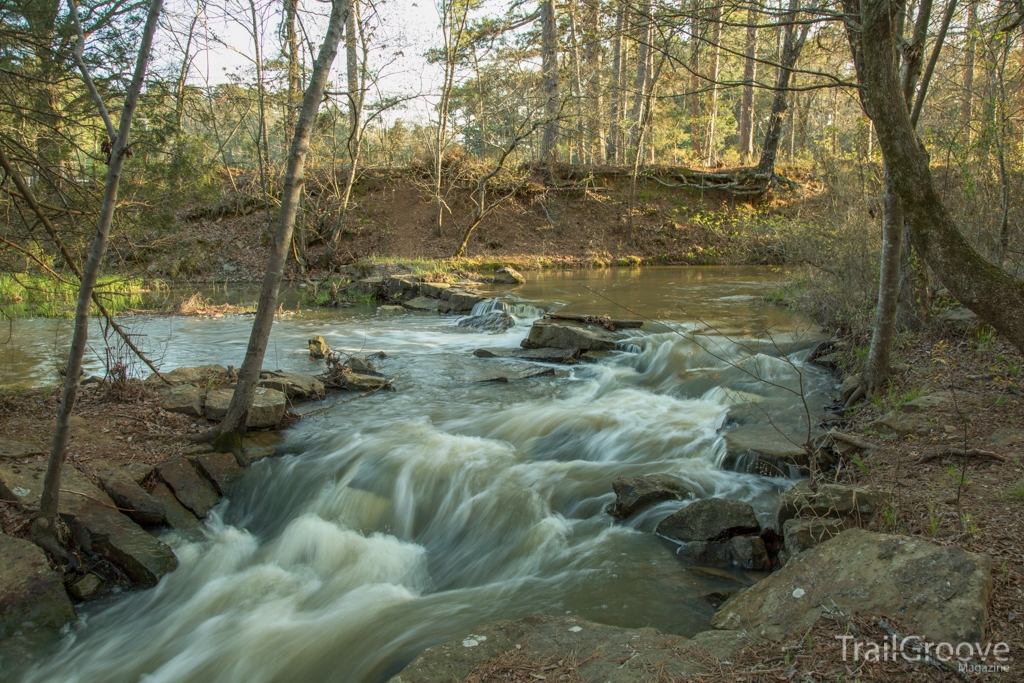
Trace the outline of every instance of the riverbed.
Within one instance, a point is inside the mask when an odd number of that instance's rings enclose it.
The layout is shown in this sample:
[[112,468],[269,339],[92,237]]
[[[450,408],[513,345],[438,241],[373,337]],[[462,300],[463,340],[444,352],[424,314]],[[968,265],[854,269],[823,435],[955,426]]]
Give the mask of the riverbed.
[[[718,432],[730,405],[755,401],[791,418],[802,409],[798,389],[820,401],[835,383],[825,372],[803,363],[807,346],[783,344],[810,332],[809,321],[764,302],[763,293],[778,284],[776,273],[756,268],[649,268],[533,273],[525,286],[488,290],[517,320],[516,327],[496,335],[457,327],[457,317],[376,311],[372,308],[303,309],[294,289],[284,296],[286,314],[276,321],[264,367],[307,373],[320,371],[306,352],[306,339],[321,334],[335,349],[364,354],[385,352],[378,368],[396,379],[397,393],[383,392],[307,417],[285,432],[282,457],[258,462],[209,518],[200,542],[165,534],[181,564],[154,589],[114,595],[79,606],[80,620],[54,642],[9,641],[0,650],[0,669],[23,681],[306,681],[385,682],[425,647],[468,634],[476,624],[535,613],[570,614],[616,626],[649,626],[686,637],[708,628],[714,608],[706,595],[730,593],[760,577],[739,571],[699,569],[680,562],[671,544],[649,532],[683,502],[663,502],[622,523],[604,513],[615,478],[665,472],[682,477],[696,494],[747,500],[767,522],[784,480],[724,470],[725,445]],[[527,371],[516,360],[474,358],[473,350],[516,348],[537,316],[562,306],[568,312],[654,320],[618,351],[594,363],[555,368],[556,374],[515,380]],[[252,318],[229,316],[221,318],[127,318],[124,323],[167,368],[212,363],[240,366]],[[3,366],[5,384],[37,385],[51,378],[70,330],[67,321],[16,321]],[[105,354],[98,326],[86,371],[101,373]],[[228,290],[223,300],[244,301],[250,292]]]

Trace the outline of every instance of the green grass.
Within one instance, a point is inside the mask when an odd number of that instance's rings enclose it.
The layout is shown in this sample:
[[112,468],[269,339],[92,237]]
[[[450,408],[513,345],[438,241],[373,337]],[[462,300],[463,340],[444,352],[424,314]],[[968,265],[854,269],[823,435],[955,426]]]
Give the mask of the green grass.
[[371,294],[366,294],[352,288],[348,278],[340,277],[333,277],[325,281],[312,284],[303,291],[301,299],[303,304],[310,306],[337,306],[347,304],[354,304],[360,306],[374,306],[377,302],[375,297]]
[[[78,295],[78,282],[60,282],[49,276],[21,274],[0,274],[0,307],[6,315],[12,318],[47,317],[73,317]],[[141,278],[124,279],[113,276],[100,277],[95,290],[109,312],[114,313],[127,309],[141,307],[142,295],[145,291]],[[92,313],[99,313],[94,303]]]

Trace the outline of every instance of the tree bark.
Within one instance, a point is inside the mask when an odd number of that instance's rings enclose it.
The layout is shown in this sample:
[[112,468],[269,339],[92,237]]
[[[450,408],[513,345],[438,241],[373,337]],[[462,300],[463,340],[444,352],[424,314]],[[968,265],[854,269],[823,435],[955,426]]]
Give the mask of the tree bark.
[[119,127],[112,146],[103,199],[91,248],[82,272],[74,322],[74,328],[61,401],[59,405],[51,449],[42,491],[38,516],[33,521],[31,531],[33,540],[59,558],[65,555],[57,542],[56,531],[62,466],[66,458],[71,418],[77,396],[82,369],[82,363],[88,336],[89,316],[93,292],[107,249],[107,242],[116,206],[119,183],[125,160],[130,151],[128,140],[131,124],[145,78],[154,34],[164,0],[151,0],[132,80],[123,105]]
[[966,137],[966,146],[969,150],[972,140],[972,131],[971,127],[973,115],[974,81],[974,76],[976,56],[976,36],[978,19],[976,3],[970,2],[969,7],[966,27],[967,37],[965,51],[965,59],[963,77],[963,91],[960,112],[961,126]]
[[558,71],[558,36],[554,0],[542,0],[540,7],[541,11],[542,35],[541,45],[542,57],[542,83],[544,102],[544,112],[546,121],[543,131],[540,154],[542,162],[549,163],[557,161],[557,148],[559,133],[558,114],[559,110]]
[[700,91],[701,87],[700,66],[700,52],[702,25],[700,18],[701,0],[692,0],[691,9],[690,63],[688,68],[690,81],[690,120],[689,124],[691,139],[691,149],[697,160],[703,159],[702,128],[700,105]]
[[238,453],[241,447],[241,437],[245,434],[247,418],[253,402],[265,353],[277,306],[277,299],[287,257],[297,210],[304,182],[304,166],[309,147],[310,136],[316,120],[330,70],[336,56],[341,36],[351,8],[351,0],[333,0],[327,32],[314,65],[291,144],[277,221],[258,304],[245,358],[239,371],[237,384],[226,416],[219,428],[214,445],[222,450]]
[[754,86],[757,70],[757,13],[755,7],[750,7],[747,12],[746,43],[745,42],[743,87],[741,103],[738,145],[742,164],[749,164],[753,157]]
[[847,33],[855,63],[862,101],[876,128],[879,144],[890,170],[895,192],[902,202],[905,222],[909,225],[914,247],[953,296],[982,320],[995,328],[1020,350],[1024,350],[1024,281],[1013,277],[991,263],[973,248],[960,232],[946,207],[931,175],[928,154],[912,126],[898,75],[891,5],[884,0],[844,0]]
[[602,82],[603,60],[603,49],[601,43],[601,15],[599,2],[587,2],[583,17],[585,34],[584,54],[587,70],[587,87],[590,103],[591,118],[589,124],[590,134],[596,137],[593,143],[594,163],[605,164],[607,159],[607,142],[604,124],[604,107]]
[[757,168],[757,173],[771,177],[775,175],[775,168],[781,136],[783,117],[787,107],[787,97],[790,81],[794,68],[807,37],[810,24],[798,26],[794,23],[797,17],[798,0],[790,0],[789,8],[784,20],[784,38],[773,102],[764,144]]
[[864,376],[864,384],[870,393],[887,381],[890,371],[890,359],[892,346],[895,336],[896,318],[900,289],[900,268],[903,238],[903,217],[901,205],[895,190],[891,169],[885,164],[885,187],[883,199],[883,223],[879,289],[871,343]]
[[613,44],[613,83],[607,158],[617,164],[623,162],[621,121],[624,104],[625,52],[623,36],[627,7],[627,0],[619,0],[616,13],[615,34]]
[[711,36],[711,53],[709,73],[709,81],[711,89],[709,100],[709,118],[706,157],[706,166],[710,168],[715,167],[717,162],[716,135],[718,108],[718,83],[721,58],[721,39],[722,35],[721,6],[716,3],[712,6],[710,19],[712,31]]
[[639,133],[649,78],[648,67],[652,26],[651,21],[651,3],[646,3],[641,6],[638,14],[637,59],[633,93],[633,101],[631,113],[630,140],[630,146],[632,150],[639,153]]

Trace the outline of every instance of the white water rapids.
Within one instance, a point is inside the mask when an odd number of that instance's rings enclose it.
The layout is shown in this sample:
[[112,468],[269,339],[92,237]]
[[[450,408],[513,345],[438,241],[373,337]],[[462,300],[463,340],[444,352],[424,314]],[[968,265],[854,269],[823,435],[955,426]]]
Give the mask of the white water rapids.
[[[696,327],[695,318],[710,319],[743,339],[638,332],[639,353],[614,353],[598,363],[558,369],[558,375],[500,383],[478,381],[523,368],[516,361],[473,358],[471,350],[513,348],[528,333],[529,318],[504,334],[488,335],[457,328],[455,317],[339,311],[302,314],[277,322],[266,366],[308,372],[316,368],[305,356],[305,339],[320,333],[336,348],[388,353],[380,369],[399,378],[397,393],[382,392],[300,422],[286,434],[282,457],[262,461],[248,469],[237,491],[214,511],[200,543],[168,535],[181,564],[154,589],[110,596],[79,607],[80,620],[53,642],[11,640],[0,647],[3,681],[199,682],[386,681],[425,647],[467,634],[479,623],[537,613],[574,614],[605,623],[691,635],[706,628],[714,609],[700,597],[750,582],[741,572],[704,571],[681,564],[670,545],[649,532],[683,502],[660,503],[624,524],[603,513],[616,477],[668,472],[683,478],[696,496],[725,496],[749,501],[767,517],[781,481],[723,470],[724,444],[716,432],[730,404],[755,399],[774,402],[779,411],[796,411],[800,399],[738,371],[735,362],[756,363],[780,385],[797,385],[792,366],[771,353],[760,353],[748,343],[767,326],[780,333],[804,324],[762,303],[763,274],[752,270],[652,269],[536,279],[500,299],[518,316],[568,302],[579,312],[633,317],[592,294],[591,288],[682,330]],[[248,319],[176,320],[165,351],[168,366],[216,362],[239,364],[248,332]],[[805,390],[820,395],[832,386],[829,377],[809,368],[804,373]],[[171,323],[165,320],[137,323],[155,341]],[[677,301],[696,309],[689,318]]]

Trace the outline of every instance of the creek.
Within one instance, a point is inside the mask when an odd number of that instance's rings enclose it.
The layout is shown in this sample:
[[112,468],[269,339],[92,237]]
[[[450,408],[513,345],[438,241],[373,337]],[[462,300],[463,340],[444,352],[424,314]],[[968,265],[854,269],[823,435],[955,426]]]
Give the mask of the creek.
[[[458,328],[457,318],[359,309],[303,310],[277,320],[264,367],[310,373],[319,369],[306,353],[306,339],[321,334],[337,350],[387,353],[378,368],[397,379],[398,393],[382,392],[302,420],[284,434],[283,456],[258,462],[207,520],[202,542],[165,534],[181,565],[152,589],[112,595],[79,606],[80,621],[52,643],[6,643],[0,653],[0,669],[23,681],[165,682],[386,681],[426,647],[470,633],[474,625],[537,613],[572,614],[610,625],[653,628],[687,637],[707,629],[714,609],[704,595],[729,592],[760,578],[752,573],[687,567],[675,556],[672,545],[651,533],[657,522],[685,503],[663,502],[622,523],[605,514],[615,478],[665,472],[681,477],[700,495],[745,499],[767,522],[784,481],[722,469],[726,446],[718,433],[730,404],[757,400],[790,417],[802,410],[794,386],[821,401],[835,380],[804,361],[806,348],[782,355],[775,340],[810,329],[809,322],[762,299],[778,276],[756,268],[651,268],[532,273],[523,287],[493,289],[494,296],[517,317],[516,327],[496,335]],[[501,383],[480,381],[523,371],[525,365],[509,359],[475,359],[472,350],[516,348],[535,317],[560,305],[566,312],[656,318],[662,323],[634,333],[635,352],[614,352],[598,362],[558,368],[556,374]],[[241,364],[252,318],[136,318],[125,322],[169,368],[210,363]],[[52,352],[70,331],[67,321],[16,321],[4,371],[7,383],[37,384],[53,372]],[[88,371],[100,371],[102,352],[93,352]],[[758,381],[745,369],[753,365],[772,382]],[[293,292],[284,307],[296,308]]]

